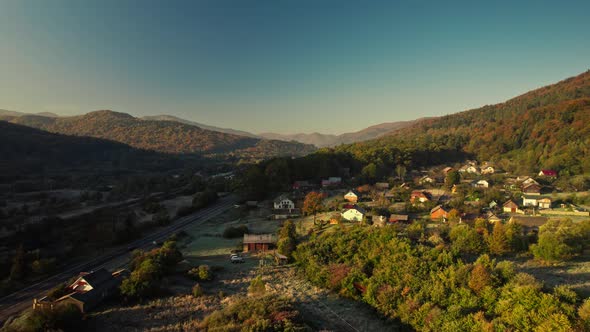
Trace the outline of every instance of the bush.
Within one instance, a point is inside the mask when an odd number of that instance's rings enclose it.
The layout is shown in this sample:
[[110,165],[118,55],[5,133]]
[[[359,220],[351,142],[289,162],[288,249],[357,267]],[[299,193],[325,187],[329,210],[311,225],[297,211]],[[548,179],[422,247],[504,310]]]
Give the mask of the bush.
[[201,265],[188,271],[188,275],[195,280],[205,281],[209,281],[213,279],[213,273],[211,268],[207,265]]
[[247,226],[245,225],[240,225],[238,226],[229,226],[225,228],[222,235],[223,237],[228,239],[237,238],[242,238],[244,234],[248,234],[249,230]]
[[273,295],[268,295],[263,297],[247,298],[242,298],[225,307],[221,310],[215,311],[206,317],[198,330],[207,331],[304,331],[311,330],[304,324],[303,319],[299,312],[295,310],[291,301],[286,298]]
[[75,305],[71,304],[60,304],[52,310],[46,309],[40,309],[28,312],[11,321],[7,321],[2,331],[26,332],[59,331],[80,331],[85,330],[83,323],[83,315]]
[[204,295],[204,293],[203,289],[201,285],[197,283],[197,284],[194,285],[192,289],[192,295],[196,298],[200,297]]
[[259,275],[251,281],[250,285],[248,289],[248,293],[252,295],[264,295],[266,291],[266,284],[262,279],[260,275]]

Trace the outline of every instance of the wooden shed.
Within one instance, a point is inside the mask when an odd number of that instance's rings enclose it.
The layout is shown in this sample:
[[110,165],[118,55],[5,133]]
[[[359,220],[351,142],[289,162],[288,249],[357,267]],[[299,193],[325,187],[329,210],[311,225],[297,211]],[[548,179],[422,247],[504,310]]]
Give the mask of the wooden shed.
[[277,240],[275,234],[244,234],[243,243],[243,252],[262,251],[267,251],[275,248]]

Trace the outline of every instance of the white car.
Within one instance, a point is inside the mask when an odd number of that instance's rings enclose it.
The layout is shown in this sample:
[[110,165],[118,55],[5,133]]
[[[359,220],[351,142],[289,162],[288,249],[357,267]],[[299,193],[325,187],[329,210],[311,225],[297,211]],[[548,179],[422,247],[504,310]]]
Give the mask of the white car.
[[245,262],[243,258],[244,257],[241,257],[237,255],[232,255],[230,259],[232,264],[233,262],[234,264],[239,263],[243,263]]

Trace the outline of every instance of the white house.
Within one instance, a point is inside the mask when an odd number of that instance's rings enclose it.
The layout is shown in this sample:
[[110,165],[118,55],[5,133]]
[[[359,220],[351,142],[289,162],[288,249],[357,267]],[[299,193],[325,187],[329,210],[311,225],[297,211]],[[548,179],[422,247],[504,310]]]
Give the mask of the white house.
[[534,196],[524,195],[523,197],[522,195],[523,201],[523,206],[538,206],[538,201],[540,197],[538,196]]
[[495,168],[492,166],[486,166],[481,169],[481,174],[494,174],[495,172]]
[[486,180],[477,180],[479,181],[474,181],[472,184],[473,187],[480,188],[488,188],[489,186],[489,182]]
[[359,207],[354,207],[344,211],[342,214],[342,218],[348,221],[353,222],[357,222],[362,221],[365,214],[366,214],[365,210]]
[[419,181],[420,184],[425,184],[427,183],[432,184],[436,182],[436,180],[429,176],[423,176]]
[[295,206],[294,202],[285,195],[281,195],[274,200],[274,209],[279,210],[279,209],[284,210],[291,210],[295,208]]
[[479,173],[479,171],[477,167],[473,165],[465,165],[459,169],[459,172],[464,172],[468,173],[477,174]]

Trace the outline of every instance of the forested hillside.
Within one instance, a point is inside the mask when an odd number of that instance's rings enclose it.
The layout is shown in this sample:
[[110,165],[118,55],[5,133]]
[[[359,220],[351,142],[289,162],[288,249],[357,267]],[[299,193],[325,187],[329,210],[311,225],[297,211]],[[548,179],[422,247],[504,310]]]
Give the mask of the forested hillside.
[[590,71],[574,77],[530,92],[505,102],[438,118],[425,119],[409,127],[400,129],[385,137],[370,141],[339,147],[337,151],[350,152],[360,160],[378,163],[387,163],[387,157],[392,150],[417,148],[430,151],[451,150],[461,151],[478,159],[493,161],[506,170],[529,172],[542,168],[558,170],[562,175],[586,173],[590,172]]
[[256,138],[246,137],[202,129],[197,126],[170,121],[150,121],[138,119],[128,114],[104,110],[93,112],[80,116],[61,118],[52,118],[35,115],[14,117],[3,117],[4,120],[61,134],[102,138],[124,143],[136,148],[168,153],[197,154],[219,154],[232,153],[232,155],[242,155],[241,150],[243,150],[243,154],[252,157],[261,158],[279,155],[304,155],[315,149],[311,146],[293,142],[282,144],[286,149],[267,149],[267,147],[276,145]]
[[65,173],[72,170],[82,170],[105,171],[116,169],[120,171],[127,169],[156,170],[180,167],[180,159],[154,152],[135,149],[127,145],[107,140],[87,137],[74,137],[51,133],[40,130],[6,122],[0,120],[0,173],[7,179],[14,180],[14,176],[29,176],[33,174],[40,176],[53,172]]

